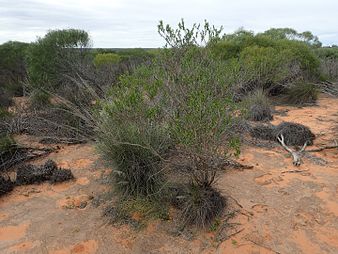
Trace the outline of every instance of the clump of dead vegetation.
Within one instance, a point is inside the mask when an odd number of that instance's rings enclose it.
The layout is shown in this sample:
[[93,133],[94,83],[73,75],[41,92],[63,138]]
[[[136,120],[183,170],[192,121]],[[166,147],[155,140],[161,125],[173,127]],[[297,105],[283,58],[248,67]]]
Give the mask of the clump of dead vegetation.
[[284,136],[284,141],[286,145],[295,146],[301,146],[307,143],[307,145],[312,145],[315,138],[315,136],[308,127],[301,124],[289,122],[283,122],[280,124],[275,126],[271,124],[259,125],[253,126],[250,131],[252,137],[265,140],[278,141],[278,137],[282,135]]
[[58,168],[56,163],[52,160],[48,160],[44,165],[38,166],[33,165],[29,164],[23,165],[18,168],[16,175],[16,184],[19,185],[38,184],[47,181],[51,183],[55,183],[62,182],[74,179],[73,175],[69,169]]
[[72,180],[74,179],[74,175],[72,173],[70,169],[59,168],[55,162],[51,160],[47,160],[43,165],[38,166],[30,164],[24,164],[18,167],[16,171],[16,175],[15,180],[12,181],[9,177],[5,178],[5,176],[0,176],[0,195],[3,195],[13,190],[14,186],[26,185],[33,184],[39,184],[48,181],[49,183],[54,184]]
[[285,139],[285,143],[286,145],[297,146],[301,146],[307,143],[307,145],[312,145],[315,138],[315,136],[308,127],[304,126],[305,125],[295,123],[287,122],[283,122],[275,127],[273,132],[276,137],[283,135]]
[[12,137],[8,134],[0,133],[0,173],[8,171],[12,167],[22,162],[23,162],[46,155],[50,153],[56,149],[50,148],[27,147],[18,145]]

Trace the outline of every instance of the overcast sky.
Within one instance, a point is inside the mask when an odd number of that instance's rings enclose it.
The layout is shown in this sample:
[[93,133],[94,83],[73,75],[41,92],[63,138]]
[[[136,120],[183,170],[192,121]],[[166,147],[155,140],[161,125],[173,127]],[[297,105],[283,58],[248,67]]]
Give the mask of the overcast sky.
[[188,24],[196,22],[201,22],[205,19],[217,26],[223,25],[225,33],[231,32],[241,27],[258,32],[266,30],[272,27],[291,27],[299,31],[311,30],[325,45],[338,44],[338,0],[213,0],[113,0],[0,0],[0,44],[9,40],[15,40],[29,42],[34,41],[38,36],[42,36],[50,29],[76,28],[88,31],[91,36],[94,47],[161,47],[164,43],[157,33],[157,25],[159,20],[175,25],[183,17]]

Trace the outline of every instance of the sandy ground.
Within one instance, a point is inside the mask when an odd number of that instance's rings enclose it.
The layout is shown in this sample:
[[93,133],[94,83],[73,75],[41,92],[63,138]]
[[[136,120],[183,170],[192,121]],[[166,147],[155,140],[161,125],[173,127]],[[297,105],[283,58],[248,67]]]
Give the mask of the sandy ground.
[[[253,169],[241,171],[229,170],[222,175],[218,182],[218,186],[225,195],[229,196],[229,211],[236,211],[235,216],[227,222],[230,226],[225,227],[219,226],[216,231],[203,230],[189,237],[185,234],[177,236],[170,232],[170,222],[156,221],[150,223],[138,232],[127,225],[119,226],[108,225],[102,215],[102,210],[94,205],[96,198],[101,194],[109,191],[109,186],[102,181],[109,172],[103,165],[92,144],[65,146],[47,157],[57,162],[60,167],[72,168],[76,181],[55,185],[44,184],[17,187],[11,194],[0,198],[0,253],[44,253],[48,254],[93,253],[213,253],[293,253],[338,253],[338,149],[325,150],[313,155],[323,160],[304,158],[304,164],[297,168],[293,166],[290,156],[280,147],[270,149],[245,146],[239,159],[242,163],[253,165]],[[309,126],[318,137],[315,141],[315,146],[330,145],[335,135],[334,128],[338,121],[338,99],[325,96],[321,96],[317,106],[300,108],[282,107],[277,109],[289,109],[285,116],[277,115],[274,122],[289,121],[297,122]],[[31,142],[30,138],[18,137],[19,142]],[[40,164],[48,158],[44,158],[33,162]]]

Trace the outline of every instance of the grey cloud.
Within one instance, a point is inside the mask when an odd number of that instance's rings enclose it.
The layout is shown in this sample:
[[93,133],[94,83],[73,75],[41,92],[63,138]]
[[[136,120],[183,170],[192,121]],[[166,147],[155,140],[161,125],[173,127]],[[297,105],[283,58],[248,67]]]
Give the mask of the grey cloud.
[[177,23],[182,16],[188,23],[201,22],[205,19],[217,26],[223,25],[227,33],[242,27],[259,32],[274,27],[292,27],[300,31],[309,30],[318,35],[325,44],[338,44],[338,14],[338,1],[332,0],[313,1],[309,0],[305,1],[283,0],[278,1],[264,0],[249,1],[241,0],[232,1],[212,0],[197,0],[193,1],[173,0],[116,0],[112,1],[106,0],[74,0],[70,1],[64,0],[55,1],[51,0],[0,0],[0,43],[10,40],[34,41],[37,36],[41,36],[50,29],[73,28],[84,29],[90,33],[95,47],[157,47],[163,45],[163,41],[157,34],[157,24],[160,19],[173,25]]

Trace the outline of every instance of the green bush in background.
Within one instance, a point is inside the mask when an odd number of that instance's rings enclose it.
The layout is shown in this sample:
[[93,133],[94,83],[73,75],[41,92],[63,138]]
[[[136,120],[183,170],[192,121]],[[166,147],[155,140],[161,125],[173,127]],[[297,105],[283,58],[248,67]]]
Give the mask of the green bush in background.
[[25,60],[26,56],[27,49],[29,45],[28,43],[19,42],[15,41],[10,41],[0,45],[0,89],[7,92],[11,96],[21,96],[24,94],[24,90],[23,83],[26,82],[27,77],[26,64]]
[[36,42],[31,44],[28,50],[28,55],[27,59],[28,65],[28,73],[31,84],[33,88],[55,89],[62,85],[65,78],[63,75],[72,74],[72,66],[76,61],[85,57],[85,50],[90,44],[90,39],[88,33],[82,30],[70,29],[63,30],[53,30],[48,32],[43,38],[39,38]]
[[121,58],[118,54],[114,53],[99,53],[101,54],[97,54],[94,59],[94,64],[97,68],[98,67],[105,65],[112,65],[117,64],[120,62]]

